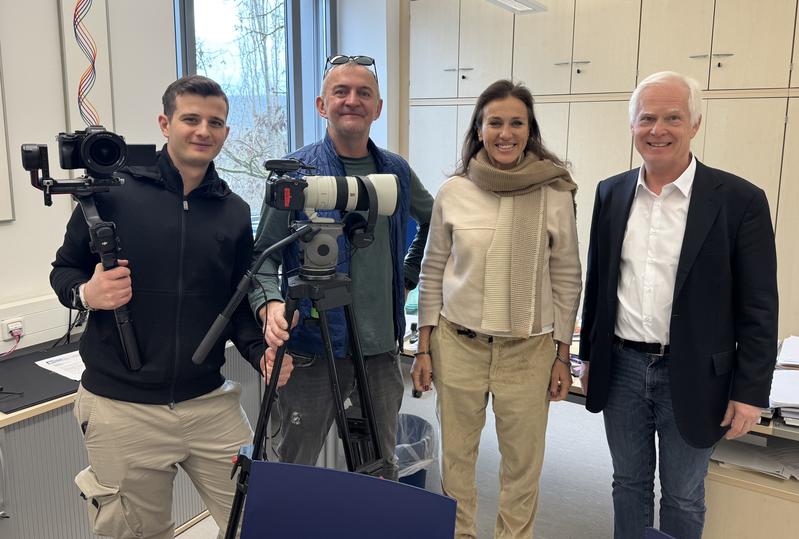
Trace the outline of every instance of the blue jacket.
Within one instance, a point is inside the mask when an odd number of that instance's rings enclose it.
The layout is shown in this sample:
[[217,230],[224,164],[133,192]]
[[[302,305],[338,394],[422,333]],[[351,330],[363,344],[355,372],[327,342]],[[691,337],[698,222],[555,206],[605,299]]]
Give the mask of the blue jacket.
[[[375,161],[377,173],[395,174],[399,180],[399,198],[396,212],[389,218],[391,251],[393,260],[394,320],[395,337],[398,342],[403,338],[405,329],[404,308],[404,269],[405,237],[410,208],[410,167],[402,157],[377,147],[370,139],[367,147]],[[286,157],[295,158],[315,167],[314,174],[344,176],[345,169],[335,150],[331,139],[326,135],[324,140],[305,146]],[[290,347],[292,351],[324,355],[324,350],[318,325],[304,323],[311,315],[311,300],[302,300],[299,305],[300,318],[298,324],[291,332]],[[350,355],[346,323],[342,307],[327,311],[333,348],[335,357],[344,357]],[[295,242],[283,250],[283,291],[285,296],[287,283],[286,275],[292,275],[294,270],[300,266],[299,245]],[[338,239],[339,251],[337,272],[349,274],[349,240],[342,234]],[[341,213],[336,210],[318,211],[319,217],[330,217],[341,222]],[[295,219],[304,220],[308,216],[298,211]]]

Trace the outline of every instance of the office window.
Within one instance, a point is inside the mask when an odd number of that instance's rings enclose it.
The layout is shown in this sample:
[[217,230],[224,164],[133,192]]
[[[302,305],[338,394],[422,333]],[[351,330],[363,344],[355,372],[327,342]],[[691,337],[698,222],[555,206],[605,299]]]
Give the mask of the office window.
[[232,127],[227,141],[215,162],[221,177],[250,204],[255,228],[260,214],[267,174],[262,165],[267,158],[279,158],[291,151],[320,137],[324,126],[312,107],[321,79],[324,61],[331,47],[333,0],[174,0],[178,41],[178,72],[182,74],[196,73],[205,75],[220,83],[231,102],[228,123]]

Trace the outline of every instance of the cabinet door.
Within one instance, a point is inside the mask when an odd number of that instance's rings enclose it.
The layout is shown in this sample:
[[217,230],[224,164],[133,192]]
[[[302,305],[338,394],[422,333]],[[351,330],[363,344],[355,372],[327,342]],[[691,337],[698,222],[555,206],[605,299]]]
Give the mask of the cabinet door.
[[569,103],[544,103],[546,104],[535,104],[534,111],[541,134],[542,140],[545,147],[561,159],[566,160],[567,156],[568,131],[569,123]]
[[464,141],[471,122],[471,117],[474,110],[474,105],[459,105],[457,108],[457,119],[456,140],[455,144],[456,150],[456,160],[459,165],[460,162]]
[[514,24],[513,73],[514,80],[521,82],[528,86],[533,94],[568,94],[570,90],[572,41],[574,18],[574,0],[550,0],[547,4],[547,11],[543,12],[516,16]]
[[601,180],[624,171],[630,169],[632,140],[627,111],[627,102],[579,102],[570,104],[567,158],[571,163],[573,176],[578,186],[577,198],[577,224],[581,263],[584,276],[585,272],[593,203],[597,185]]
[[459,0],[415,0],[410,3],[410,98],[453,97],[457,96],[458,73],[458,36]]
[[754,2],[750,0],[721,0],[716,3],[716,7],[711,56],[710,89],[786,88],[788,84],[796,4],[796,0],[770,0],[766,2]]
[[456,151],[457,106],[411,106],[409,114],[409,163],[429,192],[434,196],[437,192],[440,185],[455,170]]
[[736,174],[762,188],[767,194],[773,221],[776,215],[785,126],[787,98],[773,98],[761,99],[726,99],[708,100],[704,158],[705,164]]
[[[511,78],[513,43],[513,13],[483,0],[461,0],[460,25],[460,43],[458,97],[476,97],[489,85],[499,79]],[[437,22],[441,26],[445,26],[451,22],[444,20]],[[431,49],[426,52],[431,55],[437,54],[437,50]]]
[[714,0],[643,0],[642,5],[639,46],[638,81],[653,73],[666,70],[675,71],[696,79],[704,90],[708,88],[708,74],[714,7]]
[[623,92],[632,91],[636,83],[636,77],[640,8],[640,0],[576,0],[575,9],[573,62],[572,67],[572,93]]
[[799,335],[799,249],[797,249],[797,230],[799,230],[799,171],[799,98],[789,99],[788,118],[785,140],[776,229],[780,310],[779,319],[779,337],[784,338],[790,335]]

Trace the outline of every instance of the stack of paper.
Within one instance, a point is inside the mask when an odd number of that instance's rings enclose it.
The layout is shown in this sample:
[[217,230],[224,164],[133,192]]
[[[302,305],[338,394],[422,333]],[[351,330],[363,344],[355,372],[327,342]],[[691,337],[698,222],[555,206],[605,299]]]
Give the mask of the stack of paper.
[[799,426],[799,370],[792,369],[774,370],[770,399],[770,407],[780,409],[780,413],[787,425]]
[[799,368],[799,337],[795,336],[790,336],[783,340],[777,359],[777,368]]
[[744,443],[733,441],[722,440],[713,451],[711,458],[725,466],[763,473],[771,476],[783,479],[789,479],[792,474],[790,468],[786,469],[785,465],[767,452],[766,448],[758,447]]

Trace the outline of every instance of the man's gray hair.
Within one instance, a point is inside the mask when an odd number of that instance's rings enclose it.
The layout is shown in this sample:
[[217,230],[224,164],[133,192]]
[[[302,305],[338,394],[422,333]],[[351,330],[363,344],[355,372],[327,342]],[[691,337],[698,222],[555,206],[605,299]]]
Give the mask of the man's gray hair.
[[629,112],[630,124],[634,125],[639,109],[639,101],[641,92],[648,87],[669,82],[680,82],[686,87],[689,93],[688,98],[688,106],[690,115],[691,127],[696,126],[701,118],[701,107],[702,91],[698,82],[692,78],[673,71],[662,71],[650,75],[641,81],[632,93],[629,103]]

